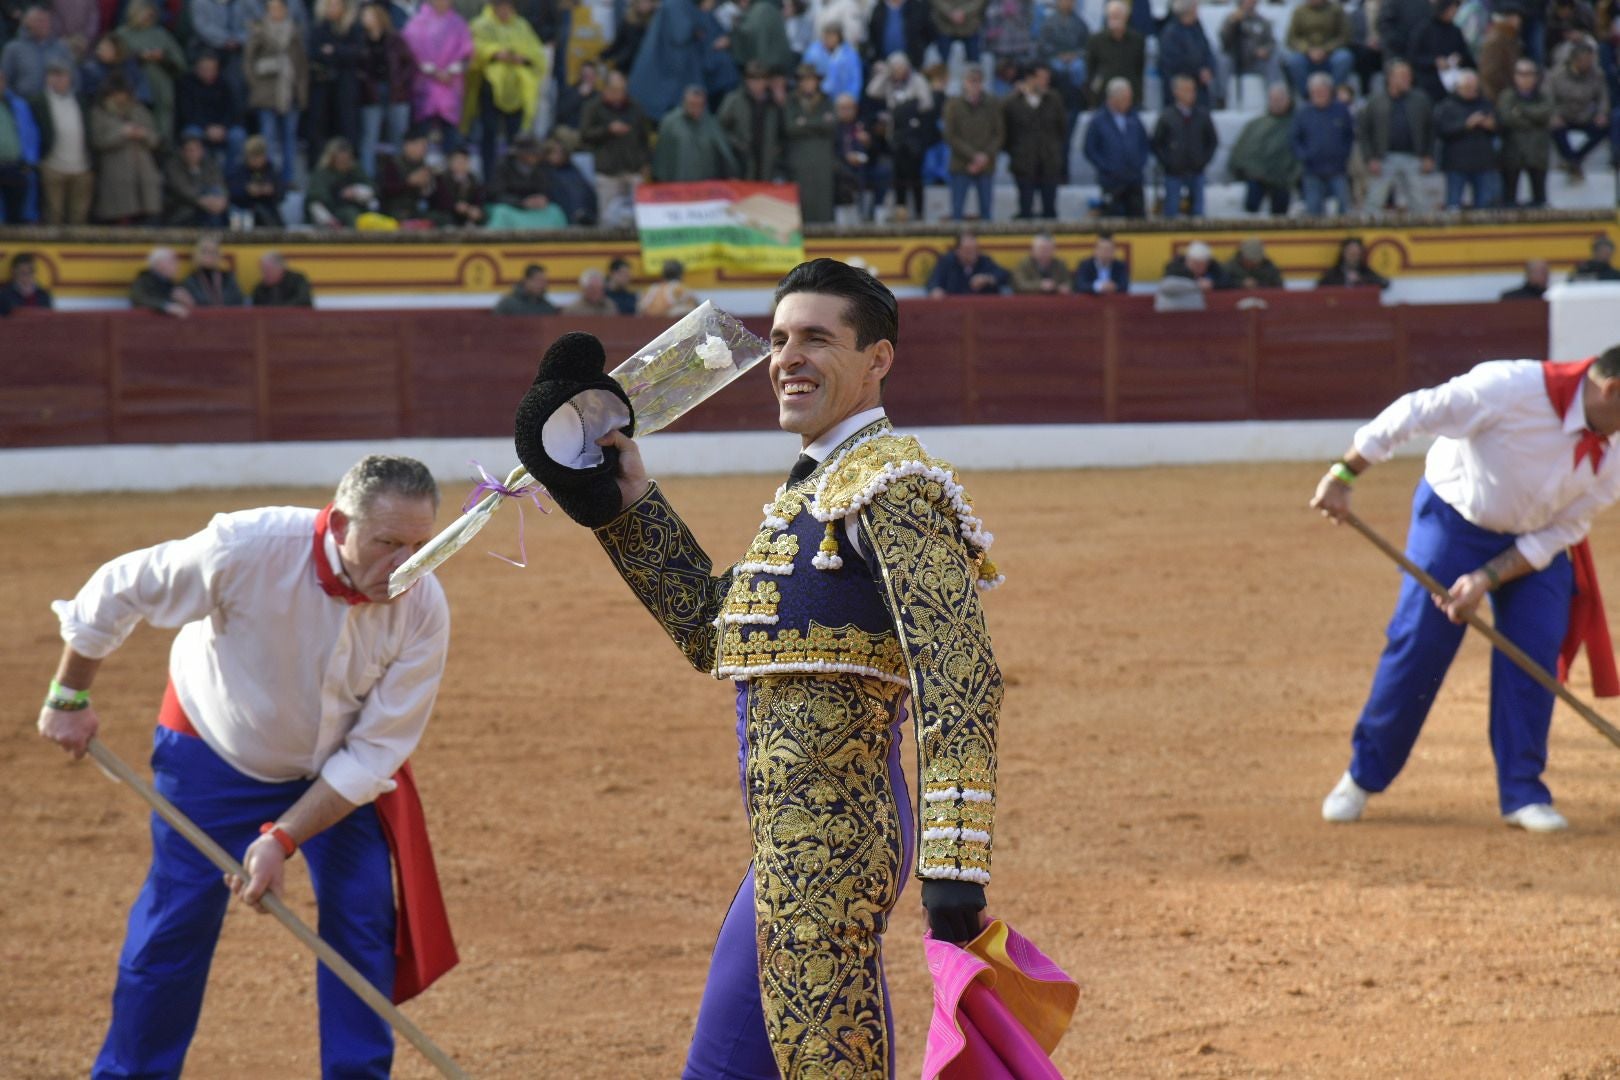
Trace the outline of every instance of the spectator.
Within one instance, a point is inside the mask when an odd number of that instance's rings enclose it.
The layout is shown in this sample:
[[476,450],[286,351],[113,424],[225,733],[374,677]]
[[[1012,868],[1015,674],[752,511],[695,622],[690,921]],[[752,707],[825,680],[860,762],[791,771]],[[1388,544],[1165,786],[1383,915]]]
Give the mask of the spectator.
[[928,297],[938,299],[950,295],[994,295],[1003,292],[1011,283],[1010,275],[989,256],[981,253],[976,234],[963,229],[954,248],[938,258],[926,286]]
[[101,38],[96,44],[91,57],[82,62],[78,75],[78,93],[83,101],[92,102],[100,99],[102,89],[108,80],[116,75],[129,89],[137,102],[150,106],[151,96],[141,65],[125,48],[117,38],[110,34]]
[[798,186],[804,224],[832,222],[833,218],[836,115],[831,102],[821,89],[822,79],[813,66],[803,63],[797,71],[797,92],[788,100],[784,111],[786,173]]
[[1111,232],[1098,233],[1092,255],[1078,264],[1074,277],[1073,292],[1085,295],[1107,295],[1128,293],[1130,285],[1130,271],[1127,263],[1117,258],[1116,242]]
[[175,135],[175,78],[186,70],[184,55],[176,41],[158,21],[158,10],[151,0],[131,0],[126,10],[124,25],[115,34],[130,56],[139,61],[150,94],[149,105],[164,143],[168,143]]
[[830,100],[835,100],[841,94],[848,94],[859,100],[864,84],[861,62],[855,50],[844,38],[843,32],[836,22],[829,22],[822,27],[819,37],[804,54],[803,62],[815,68],[821,77],[821,91]]
[[1382,73],[1389,58],[1378,35],[1376,21],[1383,0],[1348,0],[1345,6],[1349,18],[1351,33],[1350,47],[1355,59],[1355,71],[1360,87],[1369,91],[1373,87],[1376,76]]
[[37,219],[37,171],[40,159],[41,135],[34,111],[24,97],[8,87],[6,75],[0,71],[0,222],[12,225],[29,223]]
[[[786,30],[780,8],[773,0],[735,0],[740,13],[732,25],[731,38],[731,55],[739,69],[745,70],[750,63],[762,65],[769,76],[784,76],[796,65],[796,57],[788,42]],[[926,13],[920,0],[901,0],[914,12],[926,22]],[[888,3],[877,3],[874,8],[874,21],[884,9]]]
[[923,156],[939,138],[939,114],[935,106],[935,98],[927,80],[915,70],[904,52],[895,52],[885,61],[875,65],[867,90],[869,107],[888,113],[896,221],[923,217]]
[[969,187],[975,189],[979,217],[987,222],[993,215],[993,182],[997,158],[1003,146],[1005,133],[1003,109],[985,91],[982,67],[968,67],[963,75],[961,96],[946,100],[943,113],[943,136],[950,149],[949,172],[952,220],[962,221]]
[[1359,238],[1348,237],[1343,241],[1335,264],[1323,273],[1317,282],[1318,287],[1375,287],[1382,289],[1389,285],[1389,281],[1371,269],[1365,261],[1365,249]]
[[1381,0],[1375,22],[1378,37],[1387,57],[1413,61],[1413,47],[1419,32],[1429,21],[1433,14],[1432,0]]
[[1232,288],[1235,284],[1223,266],[1214,260],[1212,251],[1208,245],[1201,241],[1194,241],[1186,246],[1183,252],[1173,257],[1163,271],[1163,278],[1180,278],[1190,281],[1201,293]]
[[332,137],[342,137],[355,146],[360,145],[362,131],[359,116],[361,100],[362,72],[366,51],[364,33],[346,0],[315,0],[317,17],[308,38],[309,87],[306,120],[307,140],[311,146],[325,146]]
[[684,286],[684,266],[677,260],[668,260],[663,263],[659,282],[647,290],[640,298],[637,309],[639,314],[669,319],[674,319],[689,313],[701,303],[700,299]]
[[659,125],[652,166],[652,179],[661,182],[725,179],[737,175],[739,166],[725,133],[706,107],[707,96],[701,84],[687,87],[681,106],[665,115]]
[[1293,9],[1285,40],[1289,52],[1284,60],[1297,92],[1304,92],[1310,75],[1319,72],[1329,72],[1336,87],[1345,84],[1354,68],[1355,58],[1349,47],[1351,35],[1348,17],[1337,0],[1306,0]]
[[[904,53],[912,71],[922,71],[923,53],[933,39],[933,19],[928,16],[928,6],[926,0],[878,0],[872,7],[872,15],[867,24],[867,42],[863,56],[871,69],[887,56],[893,63],[894,52]],[[746,4],[744,22],[756,6],[774,9],[769,0],[757,5],[750,0],[741,0]],[[742,40],[742,32],[732,31],[732,54]],[[788,35],[784,32],[781,43],[786,47]],[[754,56],[757,58],[771,64],[770,58]],[[738,56],[739,64],[746,57]]]
[[558,138],[554,136],[542,142],[541,152],[546,171],[549,194],[553,203],[563,214],[568,225],[586,227],[596,225],[598,213],[595,191],[591,183],[574,163]]
[[1358,118],[1358,143],[1369,178],[1363,211],[1376,214],[1385,211],[1392,190],[1398,194],[1403,207],[1414,212],[1431,212],[1435,207],[1425,179],[1435,170],[1433,104],[1422,90],[1413,87],[1413,68],[1404,60],[1393,60],[1388,67],[1384,89],[1372,95]]
[[628,96],[626,78],[620,72],[608,72],[601,93],[584,106],[581,117],[581,142],[593,154],[594,180],[599,214],[603,224],[622,225],[632,222],[635,193],[650,162],[650,121],[640,107]]
[[698,37],[703,85],[711,100],[718,101],[727,93],[740,84],[740,75],[736,64],[730,54],[730,37],[716,10],[719,0],[698,0]]
[[70,48],[52,32],[52,18],[49,8],[41,3],[28,7],[22,16],[17,36],[0,48],[0,72],[11,91],[26,99],[40,96],[44,91],[47,68],[52,61],[74,63]]
[[1048,294],[1067,293],[1071,291],[1070,273],[1065,263],[1055,255],[1055,238],[1047,231],[1036,235],[1031,244],[1031,252],[1013,270],[1011,278],[1013,292],[1021,294]]
[[1164,84],[1163,96],[1166,101],[1171,99],[1173,78],[1178,75],[1185,75],[1195,79],[1199,104],[1211,107],[1211,92],[1216,64],[1214,51],[1200,21],[1198,0],[1171,0],[1172,18],[1165,23],[1159,34],[1158,69]]
[[1488,100],[1496,101],[1504,91],[1512,87],[1514,66],[1524,53],[1520,37],[1521,17],[1518,11],[1513,9],[1501,9],[1491,14],[1489,28],[1478,50],[1478,70],[1482,91]]
[[353,228],[361,214],[373,210],[376,204],[376,190],[370,178],[360,171],[352,145],[339,136],[328,142],[308,180],[305,205],[306,215],[314,225],[326,227]]
[[1475,210],[1495,207],[1499,200],[1501,179],[1496,140],[1498,125],[1494,106],[1481,94],[1478,74],[1465,69],[1458,79],[1456,92],[1435,108],[1434,123],[1441,146],[1440,161],[1446,180],[1446,208],[1461,209],[1464,189],[1471,190],[1471,205]]
[[186,6],[190,28],[189,46],[198,52],[211,51],[219,60],[220,78],[232,95],[233,110],[239,113],[247,103],[247,85],[243,61],[245,45],[250,35],[245,5],[238,0],[189,0]]
[[232,207],[249,219],[253,226],[265,228],[280,228],[285,225],[279,208],[285,193],[279,173],[270,160],[266,139],[256,135],[245,140],[243,148],[243,161],[230,173],[228,186]]
[[38,284],[35,254],[24,251],[15,254],[11,259],[9,280],[0,289],[0,312],[29,308],[47,310],[54,308],[51,293]]
[[161,141],[150,111],[135,101],[127,86],[117,79],[109,79],[102,89],[102,99],[89,113],[90,141],[96,157],[96,192],[94,214],[98,221],[114,223],[141,223],[157,218],[162,206],[162,181],[153,156]]
[[1088,38],[1085,53],[1085,63],[1089,81],[1089,91],[1093,101],[1105,99],[1107,86],[1116,78],[1125,79],[1132,92],[1132,101],[1142,101],[1146,57],[1146,44],[1143,35],[1129,26],[1130,8],[1123,0],[1109,0],[1105,8],[1105,30]]
[[599,317],[616,317],[621,314],[618,305],[606,296],[606,286],[604,274],[595,268],[584,270],[579,280],[580,295],[561,310],[564,315]]
[[542,316],[559,314],[559,309],[547,298],[548,279],[544,267],[538,264],[529,264],[524,269],[522,278],[506,296],[502,297],[493,310],[494,314],[505,316]]
[[441,143],[448,149],[459,143],[458,133],[462,118],[466,69],[475,49],[469,26],[450,0],[425,0],[410,19],[401,35],[409,47],[415,63],[412,88],[412,118],[414,122],[430,124],[438,131]]
[[222,170],[218,161],[208,154],[201,128],[191,127],[181,133],[177,152],[170,157],[164,169],[165,203],[164,219],[167,225],[194,228],[223,228],[228,226],[229,201]]
[[[1569,48],[1563,61],[1553,69],[1548,79],[1548,88],[1554,109],[1551,124],[1553,139],[1571,182],[1579,182],[1584,179],[1583,163],[1587,155],[1599,146],[1608,135],[1610,103],[1604,76],[1595,63],[1595,49],[1588,41],[1578,41]],[[1583,137],[1578,148],[1572,139],[1576,134]]]
[[57,59],[50,64],[44,97],[35,101],[33,111],[38,122],[40,155],[39,170],[44,206],[44,222],[48,225],[82,225],[87,223],[95,188],[95,178],[91,168],[88,120],[81,102],[72,92],[71,66]]
[[202,131],[206,148],[226,170],[232,169],[240,159],[242,145],[246,137],[243,115],[230,88],[222,79],[219,58],[213,51],[205,49],[196,56],[192,69],[180,78],[176,90],[176,119],[180,129],[195,127]]
[[1413,65],[1417,86],[1435,103],[1441,102],[1456,84],[1460,71],[1475,69],[1476,62],[1463,34],[1454,24],[1459,0],[1435,0],[1433,17],[1418,29],[1412,43],[1410,59]]
[[1572,282],[1597,281],[1620,281],[1620,269],[1616,269],[1612,262],[1616,247],[1606,234],[1598,234],[1591,242],[1589,259],[1573,267],[1568,280]]
[[307,277],[287,267],[281,254],[271,251],[260,256],[259,265],[261,279],[252,292],[252,306],[257,307],[313,307],[312,290]]
[[1268,87],[1282,80],[1282,69],[1272,21],[1259,11],[1259,0],[1239,0],[1237,5],[1222,22],[1220,36],[1222,52],[1230,61],[1233,78],[1251,74],[1261,75]]
[[630,70],[628,83],[630,96],[651,116],[667,118],[683,103],[686,90],[693,86],[704,87],[704,61],[707,47],[701,36],[701,14],[693,0],[661,0],[648,26],[646,36]]
[[438,226],[468,228],[483,224],[486,218],[485,205],[488,196],[482,182],[472,173],[470,151],[464,146],[456,146],[448,155],[445,173],[436,177],[430,202],[430,217]]
[[1301,162],[1304,194],[1307,213],[1313,216],[1323,216],[1329,196],[1335,200],[1338,214],[1350,213],[1350,205],[1347,169],[1354,142],[1354,124],[1348,108],[1335,97],[1332,77],[1323,71],[1311,75],[1308,81],[1309,102],[1295,111],[1291,132],[1291,143],[1295,156]]
[[430,129],[424,125],[410,129],[400,144],[397,152],[384,158],[377,179],[377,192],[381,213],[400,222],[426,219],[436,185],[436,178],[427,161]]
[[[1522,58],[1515,64],[1512,85],[1497,97],[1497,111],[1502,133],[1501,160],[1503,186],[1502,205],[1537,209],[1545,207],[1547,200],[1547,167],[1552,151],[1551,125],[1555,107],[1541,83],[1539,69],[1533,60]],[[1528,176],[1531,192],[1529,203],[1520,204],[1518,200],[1520,174]]]
[[1181,215],[1183,193],[1188,197],[1190,217],[1204,216],[1204,172],[1216,152],[1218,139],[1209,111],[1198,104],[1198,87],[1193,77],[1178,74],[1172,81],[1173,103],[1160,113],[1153,136],[1153,149],[1164,173],[1165,185],[1164,217],[1173,219]]
[[475,47],[463,110],[463,127],[469,127],[476,116],[480,129],[480,160],[486,177],[495,169],[498,139],[510,144],[520,132],[532,128],[539,95],[550,74],[550,55],[528,22],[516,15],[514,0],[494,0],[470,26]]
[[[50,6],[52,15],[52,29],[60,41],[67,46],[74,59],[84,56],[100,34],[101,16],[100,4],[94,0],[53,0]],[[5,35],[9,19],[0,15],[0,35]]]
[[147,265],[135,278],[130,288],[129,297],[132,308],[148,310],[180,318],[188,317],[195,305],[194,297],[179,283],[180,262],[177,254],[170,248],[160,247],[152,250],[147,259]]
[[397,32],[385,6],[373,0],[360,8],[361,54],[359,66],[360,94],[360,166],[369,175],[375,175],[379,143],[398,149],[411,126],[412,83],[416,62],[405,39]]
[[1029,66],[1022,80],[1005,101],[1003,122],[1010,169],[1018,188],[1018,218],[1025,221],[1034,217],[1034,201],[1038,193],[1041,203],[1040,218],[1055,219],[1057,187],[1066,173],[1069,123],[1061,98],[1051,86],[1051,69],[1042,61]]
[[568,223],[566,212],[553,200],[550,174],[544,162],[544,151],[539,140],[532,133],[523,132],[514,139],[508,152],[497,168],[489,186],[490,202],[486,208],[489,229],[513,229],[517,228],[554,229],[566,227]]
[[1050,66],[1068,117],[1077,117],[1084,105],[1087,88],[1087,70],[1085,56],[1091,32],[1084,20],[1075,10],[1075,0],[1056,0],[1055,8],[1045,16],[1040,26],[1037,49],[1038,60]]
[[221,245],[218,236],[204,235],[198,239],[193,252],[193,268],[182,284],[196,307],[244,306],[246,300],[233,273],[221,265]]
[[578,82],[562,87],[559,92],[553,118],[554,132],[561,128],[576,133],[581,128],[583,112],[589,103],[600,98],[601,88],[598,65],[593,61],[585,61],[578,66]]
[[1526,264],[1524,281],[1521,285],[1503,292],[1499,298],[1503,300],[1542,300],[1549,284],[1550,272],[1547,259],[1530,259]]
[[1546,49],[1545,54],[1554,67],[1562,61],[1565,48],[1573,42],[1595,40],[1598,35],[1596,16],[1593,6],[1585,0],[1547,0],[1545,21]]
[[1011,81],[1022,68],[1036,58],[1037,45],[1034,36],[1034,0],[990,0],[986,7],[983,33],[986,45],[994,58],[998,75]]
[[947,63],[951,62],[951,53],[955,43],[962,43],[967,64],[974,65],[979,62],[982,50],[982,33],[988,0],[928,0],[939,52],[942,60]]
[[892,178],[889,146],[880,124],[869,126],[858,117],[858,101],[852,96],[844,95],[834,101],[836,125],[834,137],[835,159],[835,199],[837,206],[852,209],[857,221],[871,221],[876,207],[881,206],[888,193]]
[[308,100],[308,73],[306,53],[299,28],[290,15],[286,0],[265,0],[265,20],[253,24],[245,51],[244,65],[249,87],[248,105],[258,113],[260,134],[264,136],[280,171],[283,186],[291,186],[295,175],[299,117]]
[[1284,287],[1284,281],[1280,270],[1265,252],[1263,242],[1257,237],[1250,237],[1242,241],[1224,268],[1226,278],[1234,288],[1253,289],[1261,288],[1279,289]]
[[630,0],[623,17],[617,22],[614,39],[600,57],[603,63],[627,76],[631,72],[638,57],[650,23],[659,8],[658,0]]
[[1149,138],[1134,108],[1131,83],[1122,77],[1116,77],[1108,84],[1105,108],[1095,113],[1086,131],[1083,147],[1084,158],[1096,169],[1103,199],[1102,211],[1105,215],[1139,218],[1144,216],[1143,177],[1150,150]]
[[637,296],[632,287],[633,270],[628,260],[621,258],[615,258],[610,262],[607,277],[605,294],[616,306],[621,314],[634,316],[637,312]]
[[773,182],[785,177],[784,149],[785,124],[784,110],[770,90],[770,72],[762,61],[750,60],[745,68],[743,85],[729,94],[721,106],[717,119],[739,164],[738,179],[757,182]]
[[1293,151],[1291,136],[1294,108],[1290,91],[1285,83],[1277,82],[1268,87],[1267,113],[1248,122],[1241,131],[1228,159],[1228,169],[1234,178],[1245,183],[1244,209],[1249,213],[1257,213],[1268,201],[1271,214],[1279,217],[1287,214],[1292,195],[1299,182],[1301,166]]

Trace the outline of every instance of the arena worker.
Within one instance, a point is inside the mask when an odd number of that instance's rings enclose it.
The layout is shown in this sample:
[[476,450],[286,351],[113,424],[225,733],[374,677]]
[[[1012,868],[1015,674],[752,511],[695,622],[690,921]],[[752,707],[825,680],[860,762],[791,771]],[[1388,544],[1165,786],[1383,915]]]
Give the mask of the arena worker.
[[[614,565],[695,668],[736,684],[741,783],[755,854],[720,929],[683,1077],[881,1080],[894,1074],[894,1034],[882,959],[882,937],[913,860],[934,936],[960,943],[979,933],[990,869],[996,774],[996,738],[1002,686],[977,593],[1000,582],[987,554],[991,542],[951,467],[893,428],[882,407],[882,386],[895,361],[898,309],[892,293],[869,274],[832,259],[796,266],[776,288],[769,371],[783,429],[800,436],[803,452],[764,510],[763,521],[739,563],[720,573],[646,473],[637,445],[620,430],[598,440],[618,457],[599,521],[549,482],[541,432],[548,417],[571,402],[537,379],[517,417],[519,455],[565,510],[591,524]],[[910,712],[920,753],[922,834],[919,846],[899,757],[900,729]]]
[[[1593,359],[1573,363],[1489,361],[1442,385],[1405,394],[1355,433],[1351,448],[1320,481],[1310,504],[1337,522],[1350,509],[1352,484],[1370,466],[1387,460],[1399,444],[1416,437],[1436,436],[1413,500],[1406,555],[1442,583],[1452,582],[1444,603],[1405,575],[1369,697],[1353,733],[1350,767],[1323,802],[1322,817],[1333,823],[1359,820],[1371,795],[1385,791],[1405,763],[1464,634],[1464,621],[1489,594],[1497,628],[1544,668],[1566,667],[1584,642],[1596,692],[1605,697],[1620,692],[1586,535],[1596,514],[1620,497],[1620,462],[1613,450],[1620,419],[1620,345]],[[1507,823],[1537,833],[1568,827],[1542,780],[1554,696],[1497,651],[1492,654],[1489,734],[1497,771],[1500,810]]]
[[[80,758],[100,725],[88,695],[99,667],[140,623],[177,628],[152,756],[155,787],[243,864],[249,879],[224,881],[210,862],[155,813],[150,821],[154,860],[128,920],[106,1039],[91,1071],[94,1077],[178,1077],[199,1017],[210,963],[230,895],[255,906],[266,889],[279,894],[286,864],[303,851],[319,908],[319,933],[383,992],[402,1002],[456,963],[408,758],[423,734],[445,665],[450,616],[442,588],[430,577],[390,602],[388,575],[433,535],[439,491],[427,467],[410,458],[370,455],[348,470],[325,509],[270,507],[216,515],[201,532],[117,557],[96,571],[73,600],[53,604],[66,646],[38,722],[41,735]],[[394,1043],[390,1027],[323,966],[316,976],[323,1076],[387,1077]],[[400,875],[401,899],[397,919],[390,854]]]

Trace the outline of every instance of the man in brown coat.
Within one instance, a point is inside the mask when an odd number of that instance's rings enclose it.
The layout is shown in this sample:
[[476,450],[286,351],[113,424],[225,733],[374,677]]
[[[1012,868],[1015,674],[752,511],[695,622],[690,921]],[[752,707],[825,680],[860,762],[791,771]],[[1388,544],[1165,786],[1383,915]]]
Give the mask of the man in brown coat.
[[977,191],[979,218],[986,221],[992,218],[993,181],[997,157],[1003,146],[1006,134],[1002,106],[985,92],[983,70],[973,65],[964,73],[962,94],[945,102],[943,129],[944,138],[950,149],[949,171],[953,220],[962,220],[969,186]]
[[1018,187],[1018,218],[1028,219],[1034,216],[1033,207],[1035,196],[1039,192],[1041,203],[1040,218],[1056,218],[1056,189],[1066,170],[1068,119],[1061,97],[1051,86],[1051,68],[1039,61],[1029,67],[1025,76],[1004,103],[1005,140],[1010,159],[1010,168]]

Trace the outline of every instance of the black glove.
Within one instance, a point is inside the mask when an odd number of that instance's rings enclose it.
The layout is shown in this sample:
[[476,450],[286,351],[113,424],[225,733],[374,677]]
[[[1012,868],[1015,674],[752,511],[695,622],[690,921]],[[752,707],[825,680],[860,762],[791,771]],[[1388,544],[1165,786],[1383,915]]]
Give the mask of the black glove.
[[922,885],[922,902],[928,914],[929,927],[935,939],[962,945],[977,937],[981,931],[980,914],[986,905],[984,887],[976,883],[947,879],[926,879]]
[[633,436],[635,414],[620,383],[604,372],[606,355],[598,339],[583,332],[570,332],[557,339],[546,352],[534,381],[517,408],[514,440],[518,457],[531,476],[545,487],[555,502],[575,521],[592,528],[607,524],[622,511],[622,498],[617,481],[619,450],[596,445],[596,440],[616,429]]

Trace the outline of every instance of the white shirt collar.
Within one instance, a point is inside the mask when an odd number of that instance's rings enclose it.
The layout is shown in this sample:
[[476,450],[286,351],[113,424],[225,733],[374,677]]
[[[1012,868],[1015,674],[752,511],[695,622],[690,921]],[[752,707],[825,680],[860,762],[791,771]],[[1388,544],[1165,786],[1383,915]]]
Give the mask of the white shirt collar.
[[856,414],[846,418],[808,446],[802,452],[820,461],[824,461],[828,455],[847,439],[863,428],[886,416],[884,408],[880,406]]
[[329,567],[340,581],[352,589],[353,583],[343,566],[339,553],[338,545],[330,531],[324,534],[323,550]]

